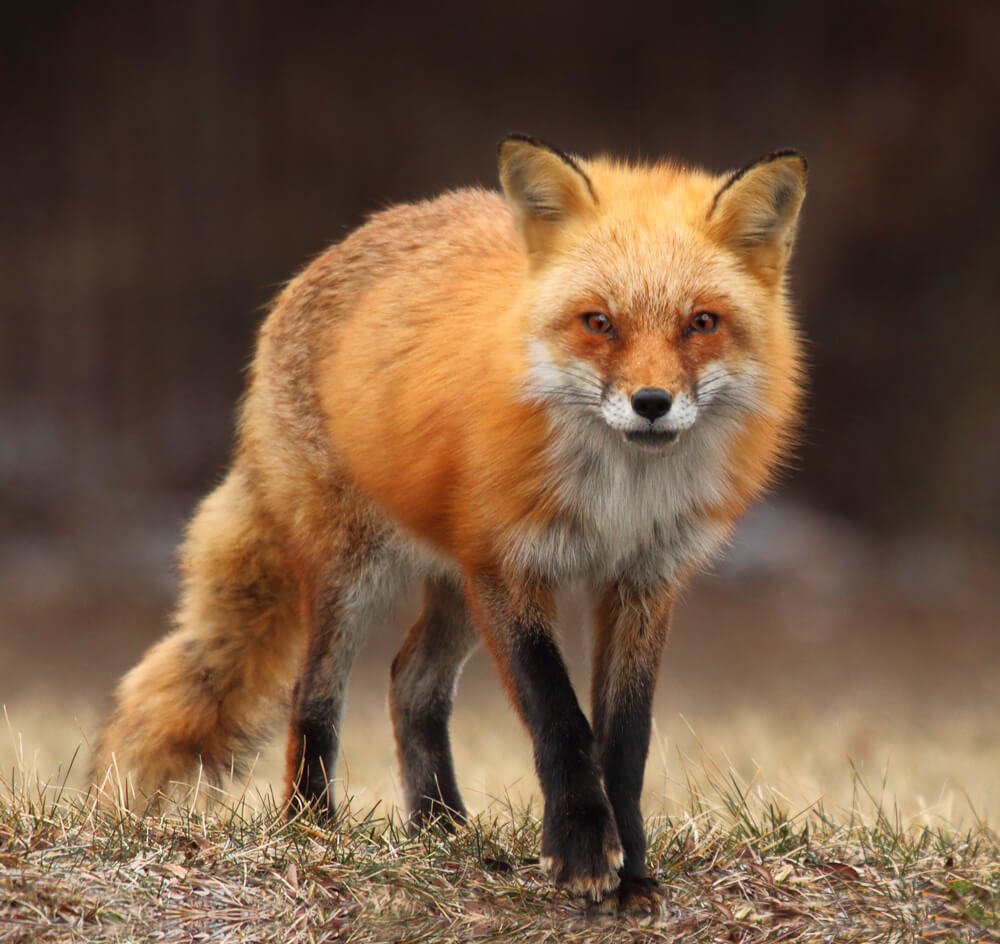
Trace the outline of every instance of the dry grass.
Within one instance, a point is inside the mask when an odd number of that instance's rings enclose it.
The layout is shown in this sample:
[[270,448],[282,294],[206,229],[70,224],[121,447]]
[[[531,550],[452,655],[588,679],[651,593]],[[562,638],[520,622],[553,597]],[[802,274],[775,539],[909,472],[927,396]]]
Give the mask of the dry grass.
[[691,773],[687,809],[648,821],[650,867],[668,892],[661,915],[623,918],[585,905],[552,888],[537,863],[539,824],[534,808],[496,804],[453,836],[433,832],[410,838],[396,815],[344,805],[334,824],[324,827],[308,817],[288,823],[277,813],[271,793],[251,788],[215,801],[208,812],[197,800],[153,818],[103,810],[59,785],[41,784],[28,771],[16,770],[0,789],[0,940],[38,944],[51,941],[460,941],[497,939],[521,941],[893,941],[962,942],[1000,940],[1000,839],[983,824],[961,831],[904,825],[857,776],[853,808],[831,817],[820,805],[790,813],[766,790],[752,789],[732,772],[708,768]]
[[[393,744],[385,704],[389,664],[410,613],[374,635],[354,674],[337,774],[353,802],[331,830],[309,821],[287,824],[276,815],[269,784],[278,783],[281,744],[264,752],[249,790],[238,789],[207,815],[188,805],[152,820],[98,813],[81,796],[90,755],[84,744],[75,770],[65,768],[77,745],[94,735],[116,679],[163,629],[172,594],[140,574],[124,579],[130,554],[101,565],[105,578],[90,580],[83,564],[104,559],[89,545],[58,568],[48,545],[31,568],[0,566],[0,701],[11,710],[8,735],[0,718],[0,941],[392,941],[506,939],[530,941],[647,940],[999,941],[1000,842],[990,827],[1000,822],[1000,753],[994,724],[1000,702],[1000,587],[995,553],[899,550],[814,538],[798,546],[783,518],[772,547],[786,548],[772,575],[755,571],[701,578],[680,607],[656,699],[654,737],[644,790],[652,868],[669,892],[664,913],[653,919],[620,918],[589,910],[551,888],[538,866],[538,808],[530,745],[483,654],[474,657],[460,685],[452,729],[459,783],[476,820],[456,836],[409,838],[398,821]],[[586,691],[588,638],[579,609],[566,620],[563,644],[577,689]]]

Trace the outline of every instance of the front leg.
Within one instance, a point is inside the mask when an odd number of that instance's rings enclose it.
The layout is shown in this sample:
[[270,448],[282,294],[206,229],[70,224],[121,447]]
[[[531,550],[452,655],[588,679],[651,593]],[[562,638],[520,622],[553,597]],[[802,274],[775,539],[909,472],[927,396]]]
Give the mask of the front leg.
[[597,901],[618,885],[623,856],[615,820],[595,757],[593,734],[576,698],[552,632],[555,608],[550,590],[545,587],[518,585],[495,578],[470,577],[467,583],[470,606],[498,666],[504,685],[529,731],[533,743],[535,763],[545,802],[541,856],[559,886]]
[[666,582],[639,588],[620,582],[609,587],[598,605],[592,687],[594,730],[597,743],[597,754],[623,846],[624,860],[620,873],[619,905],[623,908],[657,908],[659,901],[658,885],[648,875],[645,860],[646,843],[640,800],[651,729],[652,700],[663,649],[668,633],[674,593]]

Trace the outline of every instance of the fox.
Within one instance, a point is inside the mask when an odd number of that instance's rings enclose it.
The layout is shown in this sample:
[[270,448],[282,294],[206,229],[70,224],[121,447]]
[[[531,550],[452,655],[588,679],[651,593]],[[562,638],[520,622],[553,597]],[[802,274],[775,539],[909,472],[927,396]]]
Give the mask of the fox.
[[[391,665],[388,703],[410,824],[454,828],[466,819],[447,730],[459,675],[470,654],[482,641],[531,740],[543,801],[540,862],[569,894],[628,910],[656,908],[662,891],[648,869],[640,796],[650,740],[653,695],[678,593],[726,540],[739,516],[772,482],[795,446],[804,395],[802,343],[789,298],[788,269],[807,180],[807,162],[796,150],[778,150],[734,172],[718,174],[674,161],[645,162],[574,156],[525,134],[507,136],[497,148],[501,192],[473,187],[382,210],[317,258],[283,288],[259,330],[229,471],[192,516],[180,551],[181,585],[173,628],[122,678],[95,754],[94,775],[123,777],[129,796],[152,798],[197,770],[219,777],[255,749],[270,706],[291,692],[285,780],[287,810],[335,813],[334,776],[349,673],[366,633],[419,585],[425,601]],[[556,638],[556,592],[567,585],[590,587],[594,609],[590,720],[576,697]]]

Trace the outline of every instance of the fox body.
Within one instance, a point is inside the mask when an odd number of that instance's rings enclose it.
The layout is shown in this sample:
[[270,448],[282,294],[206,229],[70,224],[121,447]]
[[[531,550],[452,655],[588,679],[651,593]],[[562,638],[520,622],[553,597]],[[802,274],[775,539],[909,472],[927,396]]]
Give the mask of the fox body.
[[[792,151],[773,154],[739,172],[720,176],[667,163],[650,166],[575,159],[532,139],[514,135],[499,147],[502,194],[469,189],[379,213],[288,283],[261,329],[230,473],[192,520],[182,553],[184,583],[175,626],[122,681],[96,757],[98,773],[113,765],[147,796],[201,764],[208,772],[224,770],[251,745],[269,704],[296,677],[287,758],[289,802],[332,807],[331,786],[348,672],[365,634],[419,580],[425,585],[425,607],[391,666],[390,708],[412,821],[464,816],[446,733],[453,692],[463,661],[483,639],[531,736],[545,802],[542,854],[559,884],[598,900],[614,889],[625,907],[656,898],[647,870],[639,799],[649,739],[651,700],[674,599],[685,578],[725,539],[738,515],[765,486],[787,449],[799,402],[799,346],[786,298],[785,274],[805,185],[805,161]],[[583,581],[593,586],[597,604],[590,722],[579,708],[553,635],[555,588]]]

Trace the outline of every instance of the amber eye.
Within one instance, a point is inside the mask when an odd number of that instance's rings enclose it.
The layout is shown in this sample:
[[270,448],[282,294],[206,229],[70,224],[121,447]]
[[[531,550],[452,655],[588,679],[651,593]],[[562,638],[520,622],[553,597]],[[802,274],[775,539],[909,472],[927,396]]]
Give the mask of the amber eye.
[[600,312],[587,312],[582,317],[585,326],[590,333],[610,335],[615,335],[615,330],[608,316]]
[[719,318],[716,314],[705,311],[697,313],[693,318],[690,324],[690,331],[694,333],[710,333],[716,330],[719,322]]

